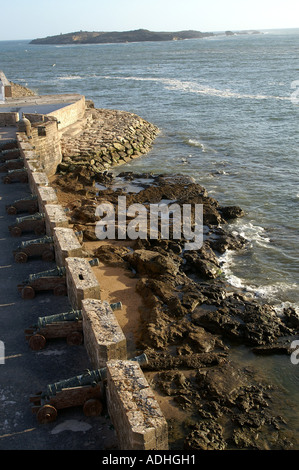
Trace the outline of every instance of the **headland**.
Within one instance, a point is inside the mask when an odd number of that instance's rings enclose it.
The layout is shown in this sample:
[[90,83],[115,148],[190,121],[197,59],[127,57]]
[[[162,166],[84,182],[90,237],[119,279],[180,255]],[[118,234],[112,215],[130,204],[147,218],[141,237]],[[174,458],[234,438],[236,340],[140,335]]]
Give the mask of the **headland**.
[[[220,33],[195,31],[191,30],[172,32],[156,32],[143,29],[136,30],[119,32],[115,31],[111,32],[96,32],[80,31],[34,39],[29,43],[34,45],[53,44],[96,44],[119,43],[142,42],[176,41],[190,39],[199,39],[216,36]],[[237,32],[227,31],[224,33],[228,36],[243,34],[259,34],[259,31],[245,31]]]

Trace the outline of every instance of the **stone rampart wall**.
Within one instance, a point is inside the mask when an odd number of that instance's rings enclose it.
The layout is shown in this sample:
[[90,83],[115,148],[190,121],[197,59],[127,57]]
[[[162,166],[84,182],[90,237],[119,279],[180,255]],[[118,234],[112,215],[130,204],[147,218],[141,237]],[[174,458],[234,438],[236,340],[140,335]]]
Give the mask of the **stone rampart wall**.
[[[84,341],[87,353],[94,368],[107,367],[107,374],[106,395],[109,414],[117,434],[120,450],[168,450],[168,433],[167,424],[153,393],[137,362],[127,361],[127,350],[126,339],[109,304],[101,299],[101,288],[89,262],[83,255],[80,244],[75,233],[69,225],[69,220],[66,212],[58,203],[56,194],[49,184],[49,167],[46,154],[50,157],[56,144],[57,126],[56,121],[47,121],[32,127],[32,138],[28,139],[24,132],[18,133],[17,138],[18,149],[28,173],[28,182],[32,194],[37,196],[39,211],[45,213],[45,218],[47,235],[53,236],[56,262],[58,266],[65,266],[66,270],[67,294],[73,309],[82,309]],[[1,149],[12,148],[9,143]]]

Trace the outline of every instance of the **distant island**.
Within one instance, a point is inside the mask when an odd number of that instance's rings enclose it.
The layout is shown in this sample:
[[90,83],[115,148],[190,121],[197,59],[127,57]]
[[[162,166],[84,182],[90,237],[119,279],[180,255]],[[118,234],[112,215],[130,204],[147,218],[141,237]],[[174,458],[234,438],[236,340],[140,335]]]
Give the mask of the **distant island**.
[[[92,32],[82,31],[50,36],[43,38],[38,38],[31,41],[30,44],[96,44],[141,42],[156,41],[170,41],[201,38],[220,35],[210,32],[203,32],[191,30],[172,32],[154,32],[144,29],[138,29],[138,30],[119,32]],[[258,34],[258,31],[253,31],[235,32],[227,31],[223,34],[229,35],[242,34]]]

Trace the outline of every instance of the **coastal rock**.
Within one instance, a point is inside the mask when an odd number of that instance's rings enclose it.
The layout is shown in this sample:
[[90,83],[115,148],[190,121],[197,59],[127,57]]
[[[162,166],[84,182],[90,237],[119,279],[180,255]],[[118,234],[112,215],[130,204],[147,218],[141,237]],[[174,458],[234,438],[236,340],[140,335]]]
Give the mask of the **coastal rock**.
[[219,209],[220,213],[221,213],[225,220],[229,220],[242,217],[246,214],[245,213],[239,206],[220,206]]
[[128,268],[129,264],[123,258],[131,251],[127,248],[122,246],[107,244],[105,244],[94,250],[93,256],[99,259],[103,263],[109,266],[116,267]]
[[283,311],[283,320],[286,325],[290,328],[295,330],[295,332],[299,331],[299,316],[295,309],[291,307],[287,308],[286,307]]
[[248,345],[255,346],[270,345],[276,342],[278,338],[292,333],[276,315],[275,310],[270,305],[260,305],[252,303],[245,303],[237,308],[232,300],[221,303],[224,305],[227,304],[226,307],[219,308],[215,311],[205,313],[193,311],[192,316],[192,321],[196,324],[202,326],[210,331],[228,338],[240,341]]
[[126,259],[133,268],[140,274],[146,274],[150,276],[153,276],[170,273],[170,274],[175,275],[180,267],[168,256],[164,256],[154,251],[144,250],[136,250],[135,252],[126,256]]
[[196,450],[206,451],[211,450],[225,450],[227,446],[223,436],[223,430],[221,426],[215,422],[210,423],[202,422],[195,425],[193,430],[186,438],[184,444],[184,449],[189,451]]
[[184,267],[185,272],[192,272],[206,279],[215,279],[219,275],[220,271],[220,265],[216,256],[210,246],[205,243],[201,249],[196,251],[188,251],[184,253],[185,264]]

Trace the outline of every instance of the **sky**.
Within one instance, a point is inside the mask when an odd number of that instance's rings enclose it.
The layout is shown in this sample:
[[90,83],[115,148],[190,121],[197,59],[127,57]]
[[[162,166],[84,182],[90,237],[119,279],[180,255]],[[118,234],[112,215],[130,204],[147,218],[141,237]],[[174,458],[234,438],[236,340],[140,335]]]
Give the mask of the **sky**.
[[230,30],[236,31],[241,30],[256,29],[260,30],[290,28],[299,28],[299,0],[51,0],[46,2],[39,0],[15,0],[11,2],[3,1],[0,10],[0,40],[31,39],[78,31],[126,31],[142,28],[154,31],[175,31],[192,29],[205,32],[212,32]]

